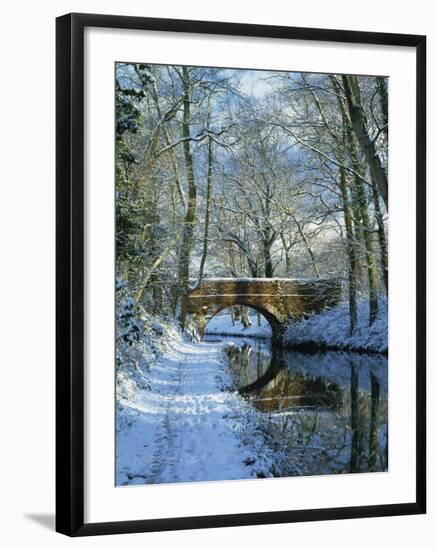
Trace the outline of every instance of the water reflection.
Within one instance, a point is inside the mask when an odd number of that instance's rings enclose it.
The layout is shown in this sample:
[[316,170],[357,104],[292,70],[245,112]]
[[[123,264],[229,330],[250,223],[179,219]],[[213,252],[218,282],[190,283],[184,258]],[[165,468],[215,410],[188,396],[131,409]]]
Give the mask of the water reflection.
[[253,339],[223,338],[232,376],[241,394],[264,414],[266,438],[270,445],[281,452],[282,462],[279,466],[277,475],[309,475],[333,473],[386,471],[388,466],[387,383],[387,356],[332,352],[313,354],[289,351],[272,351],[269,342]]

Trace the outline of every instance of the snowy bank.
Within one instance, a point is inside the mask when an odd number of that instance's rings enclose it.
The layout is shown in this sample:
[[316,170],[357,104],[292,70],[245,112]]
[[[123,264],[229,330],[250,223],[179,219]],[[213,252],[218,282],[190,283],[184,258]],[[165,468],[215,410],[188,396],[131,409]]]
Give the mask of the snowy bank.
[[335,307],[318,314],[313,314],[309,318],[289,325],[286,329],[283,340],[285,347],[303,348],[320,348],[336,350],[340,349],[345,350],[362,351],[382,353],[388,353],[388,333],[387,300],[380,298],[378,317],[370,328],[368,323],[369,315],[369,306],[366,300],[359,301],[357,309],[358,319],[357,327],[354,334],[350,337],[349,312],[349,303],[342,303]]
[[[195,343],[186,341],[180,333],[170,326],[161,326],[161,335],[157,335],[153,341],[148,333],[138,339],[137,350],[141,347],[143,356],[134,369],[120,369],[124,373],[117,377],[116,485],[243,479],[261,477],[271,477],[274,470],[273,454],[265,444],[264,436],[259,421],[259,413],[235,391],[230,380],[221,346],[215,343]],[[147,384],[139,383],[146,378]]]
[[219,315],[212,318],[207,325],[205,330],[205,334],[210,335],[236,336],[264,338],[270,338],[272,334],[270,325],[266,319],[261,316],[259,326],[258,323],[257,316],[249,313],[252,325],[248,327],[244,327],[240,320],[235,320],[234,325],[229,314]]

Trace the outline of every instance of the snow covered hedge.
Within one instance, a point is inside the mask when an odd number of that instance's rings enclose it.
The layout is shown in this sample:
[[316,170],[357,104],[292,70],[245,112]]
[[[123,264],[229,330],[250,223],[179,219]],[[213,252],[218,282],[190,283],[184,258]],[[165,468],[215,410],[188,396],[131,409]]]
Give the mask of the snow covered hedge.
[[175,322],[163,318],[151,317],[144,308],[136,304],[121,283],[117,281],[116,345],[116,393],[117,403],[121,398],[130,399],[135,393],[136,389],[150,389],[149,374],[150,368],[156,361],[170,346],[172,341],[179,340],[182,336]]
[[380,298],[378,317],[371,327],[368,326],[369,312],[368,302],[362,299],[358,304],[358,325],[353,336],[349,336],[349,303],[342,303],[335,307],[318,314],[314,314],[307,319],[288,325],[284,335],[284,343],[286,347],[314,346],[335,349],[341,349],[387,353],[388,347],[388,331],[387,302],[385,298]]

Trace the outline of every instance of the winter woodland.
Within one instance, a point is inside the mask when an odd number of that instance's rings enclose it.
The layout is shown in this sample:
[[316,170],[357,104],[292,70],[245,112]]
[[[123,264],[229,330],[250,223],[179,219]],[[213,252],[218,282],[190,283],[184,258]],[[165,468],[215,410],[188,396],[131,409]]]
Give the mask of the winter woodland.
[[[388,241],[388,79],[383,77],[177,66],[117,62],[115,78],[116,142],[116,484],[122,485],[386,471],[388,467],[387,378]],[[322,280],[340,280],[342,292],[339,304],[319,312],[289,318],[282,331],[280,345],[272,340],[271,326],[260,313],[238,303],[209,319],[204,334],[199,334],[189,308],[189,294],[210,278]]]

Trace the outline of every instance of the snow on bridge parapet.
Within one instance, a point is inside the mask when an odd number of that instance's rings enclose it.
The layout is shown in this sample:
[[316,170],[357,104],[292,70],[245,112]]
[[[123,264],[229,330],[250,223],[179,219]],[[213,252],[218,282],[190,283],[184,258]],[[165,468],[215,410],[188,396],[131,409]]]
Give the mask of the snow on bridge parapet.
[[188,303],[188,312],[196,318],[201,332],[210,318],[223,309],[233,306],[240,305],[251,307],[264,315],[272,327],[274,337],[278,334],[282,326],[288,319],[323,310],[338,303],[341,293],[341,283],[339,279],[297,279],[275,278],[209,278],[202,280],[200,285],[190,293]]

